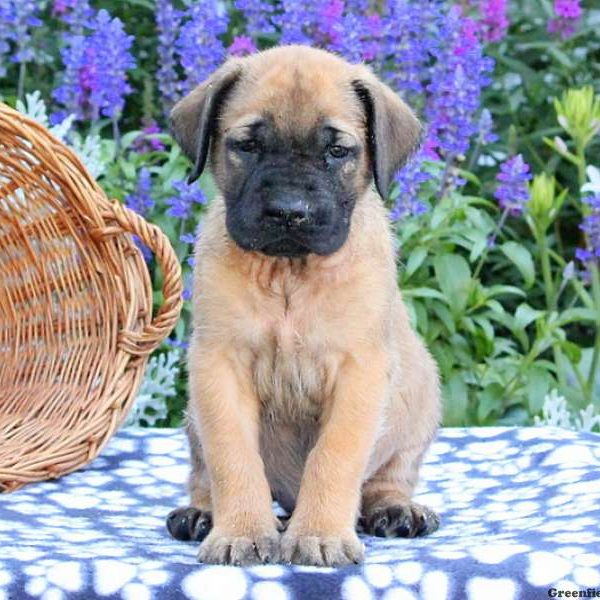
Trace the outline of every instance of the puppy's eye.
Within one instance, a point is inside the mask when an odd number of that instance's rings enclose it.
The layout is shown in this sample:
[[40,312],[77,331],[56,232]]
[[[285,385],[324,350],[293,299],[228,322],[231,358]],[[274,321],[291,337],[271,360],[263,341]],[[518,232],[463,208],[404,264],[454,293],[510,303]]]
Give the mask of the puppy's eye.
[[334,158],[340,159],[346,157],[349,153],[349,149],[339,145],[331,145],[328,150],[330,155]]
[[260,145],[257,140],[253,139],[247,139],[245,140],[241,140],[236,143],[236,146],[239,151],[247,153],[257,153],[260,149]]

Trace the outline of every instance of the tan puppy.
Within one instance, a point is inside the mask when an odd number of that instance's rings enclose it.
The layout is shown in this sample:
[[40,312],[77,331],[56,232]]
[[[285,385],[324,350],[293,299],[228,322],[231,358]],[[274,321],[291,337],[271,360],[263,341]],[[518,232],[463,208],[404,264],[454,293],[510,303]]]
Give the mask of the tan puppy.
[[[417,144],[420,126],[408,107],[364,66],[351,65],[328,52],[290,45],[228,62],[173,109],[172,126],[177,140],[196,166],[191,179],[198,177],[208,157],[220,193],[210,206],[196,256],[194,299],[194,330],[189,353],[190,397],[188,407],[188,431],[192,448],[191,507],[174,511],[168,518],[169,531],[178,539],[203,539],[198,557],[202,562],[244,564],[282,560],[311,565],[340,565],[361,561],[364,552],[355,528],[380,536],[416,536],[438,528],[435,513],[411,501],[421,459],[434,435],[439,419],[438,375],[433,360],[411,328],[397,285],[392,235],[383,202],[392,177]],[[272,509],[272,497],[293,514],[282,535]]]

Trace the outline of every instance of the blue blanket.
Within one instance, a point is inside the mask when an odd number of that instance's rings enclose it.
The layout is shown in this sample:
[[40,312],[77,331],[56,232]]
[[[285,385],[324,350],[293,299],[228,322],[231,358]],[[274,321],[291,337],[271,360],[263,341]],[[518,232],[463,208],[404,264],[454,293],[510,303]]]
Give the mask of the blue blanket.
[[430,537],[415,539],[364,539],[367,548],[365,565],[336,569],[268,565],[249,568],[199,565],[196,561],[197,544],[171,540],[164,527],[166,513],[187,501],[183,484],[189,467],[187,449],[182,432],[170,430],[122,430],[90,467],[57,481],[30,485],[10,495],[0,496],[0,600],[121,598],[131,600],[184,598],[225,600],[249,597],[257,600],[364,599],[498,600],[546,598],[559,591],[600,588],[600,436],[547,428],[442,429],[422,470],[418,500],[438,510],[443,520],[440,529]]

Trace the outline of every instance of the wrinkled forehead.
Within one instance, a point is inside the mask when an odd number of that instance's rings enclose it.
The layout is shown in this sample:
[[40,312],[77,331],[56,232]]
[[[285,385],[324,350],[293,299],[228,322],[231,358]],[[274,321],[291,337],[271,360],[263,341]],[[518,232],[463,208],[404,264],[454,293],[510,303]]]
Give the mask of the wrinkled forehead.
[[332,126],[359,138],[363,135],[364,117],[359,100],[352,87],[350,74],[331,67],[310,63],[304,65],[285,63],[251,66],[243,75],[227,104],[222,123],[223,129],[235,129],[262,117],[272,124],[283,136],[290,137],[310,133],[323,126]]

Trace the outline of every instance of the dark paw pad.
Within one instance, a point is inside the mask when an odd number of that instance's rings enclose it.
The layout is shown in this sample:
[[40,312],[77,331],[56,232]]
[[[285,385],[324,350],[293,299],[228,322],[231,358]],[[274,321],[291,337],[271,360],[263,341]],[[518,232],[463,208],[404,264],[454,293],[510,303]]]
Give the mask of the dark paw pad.
[[411,503],[407,505],[397,505],[377,510],[362,520],[362,528],[366,533],[379,537],[411,537],[424,536],[437,530],[440,523],[439,516],[429,508],[415,503]]
[[210,512],[202,511],[193,507],[184,507],[173,510],[168,516],[166,522],[167,529],[173,538],[183,541],[202,541],[208,534],[212,527],[212,516]]

